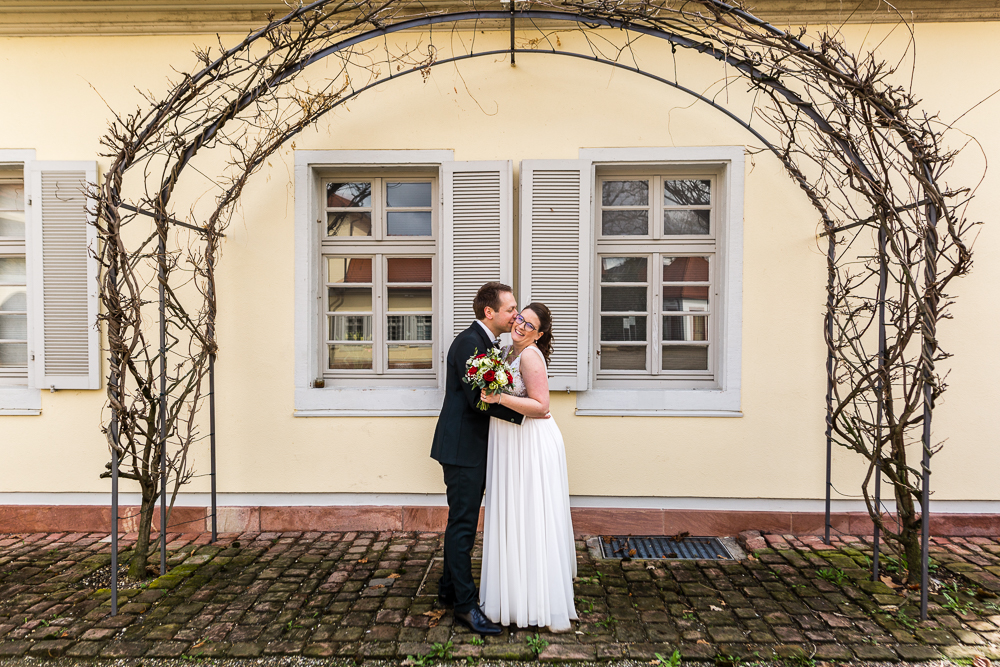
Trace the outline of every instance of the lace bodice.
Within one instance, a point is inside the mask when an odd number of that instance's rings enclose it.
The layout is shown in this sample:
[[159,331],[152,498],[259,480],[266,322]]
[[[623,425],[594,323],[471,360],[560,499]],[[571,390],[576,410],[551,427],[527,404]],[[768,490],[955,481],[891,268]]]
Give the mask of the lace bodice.
[[[530,346],[521,352],[523,353],[510,362],[511,371],[513,376],[513,382],[507,392],[512,395],[520,397],[527,397],[526,387],[520,372],[520,364],[521,356],[529,349],[534,349],[541,357],[541,352],[536,346]],[[508,347],[506,352],[510,352],[510,347]]]

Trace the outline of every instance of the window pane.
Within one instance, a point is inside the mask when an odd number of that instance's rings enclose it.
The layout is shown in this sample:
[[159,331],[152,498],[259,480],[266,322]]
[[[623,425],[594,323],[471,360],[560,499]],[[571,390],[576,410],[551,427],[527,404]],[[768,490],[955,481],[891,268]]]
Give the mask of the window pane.
[[0,314],[0,339],[25,341],[27,338],[27,316],[24,314]]
[[390,183],[386,183],[387,204],[389,208],[404,207],[411,208],[432,206],[432,190],[430,182],[416,183]]
[[709,257],[663,257],[663,282],[709,282]]
[[5,211],[0,211],[0,238],[15,238],[20,239],[25,237],[25,230],[24,213]]
[[646,316],[601,316],[601,341],[646,341]]
[[328,287],[328,311],[368,312],[372,311],[372,294],[370,288],[356,288],[352,289]]
[[372,283],[372,258],[342,257],[328,257],[328,283]]
[[648,235],[648,210],[602,210],[602,235],[609,236]]
[[642,180],[626,180],[624,181],[604,181],[602,185],[602,206],[643,206],[648,205],[648,181]]
[[711,182],[707,180],[664,180],[664,204],[670,206],[687,206],[710,205],[711,201]]
[[708,346],[675,346],[663,346],[662,363],[662,370],[708,370]]
[[24,186],[20,183],[4,183],[0,185],[0,210],[22,210],[25,208],[24,201]]
[[646,348],[642,346],[625,346],[601,345],[600,364],[601,370],[646,370]]
[[643,312],[647,311],[646,287],[605,287],[601,286],[601,311],[634,311]]
[[372,345],[346,344],[334,344],[329,346],[329,369],[350,369],[348,370],[368,369],[372,368]]
[[329,339],[341,341],[372,341],[372,317],[364,315],[329,316]]
[[327,235],[335,237],[370,237],[372,233],[371,212],[328,212]]
[[708,316],[663,316],[663,341],[707,341],[708,321]]
[[664,210],[664,235],[705,235],[710,233],[710,210]]
[[601,282],[647,282],[647,257],[601,257]]
[[27,366],[27,343],[0,343],[0,368],[23,367]]
[[359,207],[371,207],[371,182],[356,182],[340,183],[332,182],[327,184],[327,207],[332,208]]
[[26,301],[26,292],[25,287],[0,286],[0,311],[7,311],[24,312],[27,310]]
[[24,284],[26,277],[26,260],[22,257],[0,257],[0,283],[15,283]]
[[432,303],[431,288],[388,288],[388,311],[431,311]]
[[430,211],[389,211],[386,215],[387,232],[388,236],[432,236],[432,215]]
[[432,283],[432,258],[410,258],[388,258],[387,283]]
[[432,346],[428,345],[388,345],[388,369],[432,369]]
[[663,311],[674,311],[703,312],[708,310],[709,286],[664,286],[663,291]]
[[432,315],[389,315],[387,319],[387,339],[394,341],[432,341]]

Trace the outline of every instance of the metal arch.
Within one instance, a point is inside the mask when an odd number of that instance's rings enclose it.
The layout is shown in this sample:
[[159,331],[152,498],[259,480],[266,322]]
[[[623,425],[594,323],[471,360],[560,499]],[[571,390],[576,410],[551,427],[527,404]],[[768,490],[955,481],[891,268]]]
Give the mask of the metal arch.
[[[602,26],[632,31],[667,41],[672,44],[708,55],[734,68],[756,84],[771,89],[785,98],[805,115],[846,154],[865,179],[875,180],[865,162],[849,143],[836,133],[824,116],[815,109],[812,104],[782,84],[778,79],[763,72],[748,62],[731,56],[708,44],[660,29],[615,19],[588,16],[577,13],[533,10],[522,10],[513,13],[501,11],[471,11],[437,14],[410,19],[368,31],[340,41],[316,52],[288,68],[272,79],[245,93],[228,108],[232,113],[225,113],[190,142],[172,171],[174,177],[203,145],[214,137],[224,123],[232,118],[233,114],[245,108],[259,97],[312,64],[329,56],[372,39],[419,27],[476,20],[512,20],[516,18],[571,22],[592,26]],[[632,67],[594,57],[548,50],[520,49],[504,49],[455,57],[440,61],[436,65],[483,55],[526,53],[539,53],[575,56],[587,60],[593,60],[639,73],[687,92],[719,109],[761,138],[759,134],[736,116],[702,96],[673,82]],[[174,179],[170,178],[161,190],[161,198],[167,199]],[[775,31],[781,32],[756,18],[755,25],[768,26]],[[367,86],[352,93],[351,98],[372,86]],[[780,156],[777,150],[768,142],[768,148]],[[382,83],[399,76],[390,74]]]
[[[471,11],[440,14],[416,18],[373,29],[333,44],[296,63],[272,79],[245,93],[231,104],[223,114],[205,128],[190,142],[173,167],[171,176],[161,188],[159,202],[164,203],[169,199],[176,177],[200,149],[218,133],[223,125],[261,96],[315,62],[368,40],[419,27],[473,20],[510,20],[513,32],[513,23],[516,18],[571,22],[589,27],[602,26],[630,31],[664,40],[672,44],[708,55],[734,68],[756,85],[766,88],[783,97],[814,123],[819,130],[831,139],[857,169],[863,178],[875,180],[864,160],[849,142],[839,135],[812,104],[784,85],[778,78],[761,71],[751,63],[731,56],[707,43],[699,42],[663,29],[615,19],[565,12],[528,10],[514,11],[512,2],[512,11]],[[718,110],[748,131],[784,163],[786,159],[781,151],[739,116],[705,96],[678,83],[632,66],[597,56],[551,50],[517,49],[512,48],[465,54],[431,63],[424,68],[478,57],[502,55],[529,54],[561,55],[599,63],[639,74],[682,91]],[[923,502],[923,581],[922,618],[926,618],[927,547],[927,479],[929,471],[929,412],[931,400],[929,395],[925,400],[925,446]],[[742,18],[773,34],[786,33],[748,13],[715,0],[706,0],[717,7],[733,11]],[[354,91],[332,105],[332,109],[372,88],[421,69],[413,69],[395,74],[390,71],[388,76]],[[827,460],[827,541],[829,541],[830,442],[831,438],[829,416],[830,400],[828,387]],[[296,10],[277,24],[312,8],[326,4],[326,0],[319,0]],[[832,257],[835,233],[854,225],[828,230]],[[217,65],[211,64],[195,77],[210,73]],[[269,30],[269,26],[246,38],[250,40]],[[807,48],[793,37],[792,42],[798,48]]]
[[[534,49],[496,49],[477,53],[465,54],[435,61],[426,67],[432,67],[480,57],[503,55],[514,53],[520,54],[553,55],[575,58],[607,65],[644,76],[682,91],[713,107],[747,130],[780,158],[780,150],[748,123],[728,109],[718,104],[711,99],[678,83],[629,65],[596,56],[591,56],[577,53]],[[389,75],[384,78],[361,87],[347,96],[331,105],[331,110],[336,107],[351,100],[370,89],[407,75],[422,71],[416,68]]]

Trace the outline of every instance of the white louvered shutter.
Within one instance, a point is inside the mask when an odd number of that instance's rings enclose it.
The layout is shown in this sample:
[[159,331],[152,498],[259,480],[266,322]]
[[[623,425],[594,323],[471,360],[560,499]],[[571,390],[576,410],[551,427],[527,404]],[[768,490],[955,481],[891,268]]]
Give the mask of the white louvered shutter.
[[525,160],[520,167],[520,303],[522,307],[532,302],[543,302],[551,311],[553,319],[553,353],[549,365],[549,390],[585,390],[589,388],[590,338],[590,287],[592,238],[591,207],[591,162],[578,160]]
[[510,284],[513,272],[512,263],[512,163],[508,161],[479,161],[475,162],[446,162],[442,164],[443,198],[443,314],[444,350],[455,336],[470,325],[475,318],[473,303],[476,292],[483,283],[494,280]]
[[100,385],[99,343],[97,326],[98,305],[97,260],[90,255],[97,242],[96,229],[90,224],[93,201],[88,195],[88,184],[97,183],[96,162],[38,162],[28,163],[30,187],[30,230],[29,253],[31,259],[29,291],[33,306],[33,385],[43,389],[98,389]]

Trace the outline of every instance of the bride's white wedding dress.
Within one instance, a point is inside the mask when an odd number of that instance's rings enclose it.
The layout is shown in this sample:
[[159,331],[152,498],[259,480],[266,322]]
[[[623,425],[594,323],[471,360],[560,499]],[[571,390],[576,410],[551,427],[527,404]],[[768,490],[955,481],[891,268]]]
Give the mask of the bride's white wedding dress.
[[[520,426],[495,418],[490,423],[480,601],[484,613],[491,620],[503,625],[548,626],[555,631],[569,629],[571,620],[577,619],[574,603],[573,580],[577,572],[574,537],[570,514],[567,474],[563,439],[554,419],[525,418]],[[520,356],[511,363],[514,379],[511,393],[522,397],[528,395],[519,371]],[[533,344],[521,353],[543,355]]]

